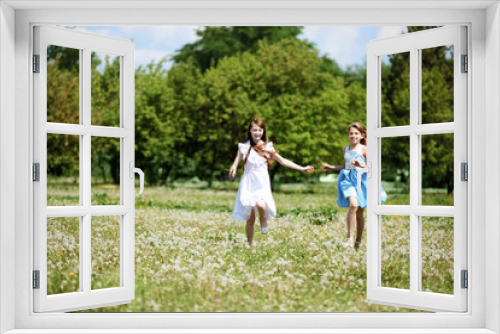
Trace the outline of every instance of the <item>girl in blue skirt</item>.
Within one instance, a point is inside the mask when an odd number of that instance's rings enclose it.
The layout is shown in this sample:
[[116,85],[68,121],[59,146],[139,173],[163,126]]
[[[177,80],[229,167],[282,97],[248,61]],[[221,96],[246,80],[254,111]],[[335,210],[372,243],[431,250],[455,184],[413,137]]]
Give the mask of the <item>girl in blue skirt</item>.
[[[339,171],[338,184],[338,197],[337,204],[341,207],[350,207],[346,219],[347,231],[347,240],[343,246],[347,248],[360,248],[364,226],[363,210],[366,206],[367,182],[367,173],[362,174],[361,186],[362,192],[360,193],[357,187],[357,169],[366,168],[367,151],[366,128],[360,123],[356,122],[349,125],[348,132],[350,145],[344,147],[343,151],[345,162],[343,165],[331,165],[324,163],[321,166],[322,170],[335,170]],[[388,196],[382,188],[381,199],[384,203]],[[355,224],[357,227],[357,232],[355,242],[353,238]]]

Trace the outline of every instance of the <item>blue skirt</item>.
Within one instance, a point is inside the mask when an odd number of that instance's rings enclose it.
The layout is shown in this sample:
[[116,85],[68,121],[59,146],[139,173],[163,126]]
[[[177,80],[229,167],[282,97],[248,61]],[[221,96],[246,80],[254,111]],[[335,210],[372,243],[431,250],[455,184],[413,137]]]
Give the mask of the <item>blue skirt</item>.
[[[361,194],[357,188],[357,170],[344,169],[340,171],[338,179],[338,198],[337,203],[339,207],[350,207],[348,198],[351,196],[357,197],[359,207],[364,208],[366,207],[367,203],[366,199],[367,195],[367,174],[365,173],[362,174],[361,185],[362,192]],[[381,203],[385,202],[387,198],[387,195],[383,188],[381,190]]]

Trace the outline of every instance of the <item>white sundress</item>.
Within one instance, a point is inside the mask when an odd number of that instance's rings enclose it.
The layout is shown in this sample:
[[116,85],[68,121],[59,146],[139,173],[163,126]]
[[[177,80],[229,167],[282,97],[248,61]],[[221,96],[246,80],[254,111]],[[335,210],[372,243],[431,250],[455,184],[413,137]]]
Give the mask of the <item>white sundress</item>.
[[[270,179],[268,171],[268,164],[266,159],[258,154],[254,149],[252,149],[246,162],[244,168],[244,173],[241,179],[233,211],[232,219],[246,221],[250,218],[251,210],[255,208],[257,201],[264,200],[267,205],[265,219],[276,218],[276,206],[271,192]],[[243,161],[250,150],[250,141],[238,144],[238,150],[243,154]],[[274,148],[272,142],[268,142],[265,148],[266,151],[274,152]]]

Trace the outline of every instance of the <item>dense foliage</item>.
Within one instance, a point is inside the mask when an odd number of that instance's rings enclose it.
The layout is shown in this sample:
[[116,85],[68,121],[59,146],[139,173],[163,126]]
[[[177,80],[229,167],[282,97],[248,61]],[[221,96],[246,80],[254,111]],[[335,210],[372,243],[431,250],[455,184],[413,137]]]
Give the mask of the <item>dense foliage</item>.
[[[421,87],[421,124],[454,122],[454,76],[453,45],[421,50],[421,64],[422,68]],[[410,125],[410,53],[406,52],[389,56],[390,63],[382,68],[382,126],[401,126]],[[422,166],[422,187],[427,188],[446,188],[448,193],[453,192],[453,133],[444,135],[429,135],[421,137]],[[391,157],[383,170],[387,175],[385,179],[390,178],[389,174],[396,175],[406,184],[405,177],[408,173],[410,154],[409,140],[390,140],[389,145],[382,145],[382,156]],[[435,28],[430,27],[408,27],[408,33]],[[404,169],[400,166],[408,166]]]
[[[302,27],[208,27],[198,32],[199,40],[180,49],[170,70],[163,67],[165,60],[136,68],[135,120],[136,124],[136,165],[144,170],[148,184],[165,184],[174,179],[195,177],[209,181],[223,179],[237,152],[237,143],[246,141],[246,129],[250,118],[259,117],[266,122],[269,136],[282,156],[300,164],[314,164],[318,169],[321,162],[342,164],[342,147],[348,144],[347,127],[352,121],[366,123],[366,66],[341,69],[334,60],[319,54],[310,42],[297,39]],[[423,54],[422,88],[422,117],[428,122],[453,121],[453,69],[452,48],[437,48]],[[67,58],[59,47],[49,46],[48,81],[48,121],[78,123],[79,107],[78,84],[78,57]],[[409,69],[408,54],[390,55],[388,64],[383,64],[383,125],[409,125]],[[119,125],[119,58],[99,64],[99,59],[92,58],[92,125]],[[452,168],[453,135],[444,139],[426,138],[423,157],[424,186],[453,188],[452,173],[443,174],[436,166],[444,164]],[[51,137],[48,143],[48,165],[53,175],[78,177],[78,139],[60,135]],[[96,180],[118,182],[120,141],[108,140],[93,146],[92,167]],[[408,165],[409,151],[395,141],[382,149],[392,158],[385,169],[392,174],[403,176],[408,172],[396,167]],[[305,178],[299,173],[281,168],[275,163],[270,170],[273,180],[287,181]],[[64,154],[65,147],[72,149],[72,154]]]

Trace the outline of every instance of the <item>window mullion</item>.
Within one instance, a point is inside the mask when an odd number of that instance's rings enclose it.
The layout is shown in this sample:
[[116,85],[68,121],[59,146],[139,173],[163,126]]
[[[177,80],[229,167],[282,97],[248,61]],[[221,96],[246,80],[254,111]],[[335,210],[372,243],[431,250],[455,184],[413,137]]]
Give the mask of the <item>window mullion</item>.
[[420,284],[419,265],[418,255],[420,250],[419,237],[419,217],[415,214],[415,210],[419,203],[420,181],[420,146],[419,144],[420,136],[414,132],[419,123],[420,91],[420,73],[419,50],[415,48],[410,50],[410,126],[411,130],[410,137],[410,227],[410,289],[411,293],[416,293]]
[[[87,214],[82,218],[81,230],[82,230],[80,243],[81,247],[80,259],[83,267],[82,275],[81,275],[83,291],[87,293],[91,292],[91,216],[90,212],[91,200],[91,132],[86,130],[86,134],[82,135],[81,164],[82,178],[81,182],[83,206],[88,209]],[[91,50],[87,48],[83,49],[82,66],[82,94],[83,98],[81,112],[81,120],[83,126],[90,130],[91,122]]]
[[[127,266],[126,260],[126,251],[129,246],[125,244],[125,237],[126,233],[125,224],[126,220],[124,215],[120,215],[120,220],[120,286],[124,287],[127,280],[125,267]],[[126,168],[123,164],[126,164],[125,159],[125,153],[126,147],[124,138],[120,138],[120,204],[123,205],[128,204],[128,200],[125,199],[127,194],[126,179],[129,175],[125,172]],[[126,94],[124,92],[124,57],[120,56],[119,58],[120,62],[120,129],[124,128],[125,119],[124,106],[125,108],[124,98]]]
[[367,153],[367,160],[371,165],[371,178],[367,178],[367,229],[374,232],[367,234],[367,241],[368,247],[371,251],[367,253],[367,295],[369,299],[374,299],[374,293],[380,284],[380,231],[379,216],[372,209],[380,205],[377,194],[378,184],[380,177],[380,139],[376,134],[377,129],[379,129],[381,122],[381,87],[378,83],[381,79],[381,72],[380,67],[381,62],[380,57],[374,54],[369,45],[367,56],[367,100],[376,102],[374,103],[367,103],[367,127],[368,141],[372,147]]

